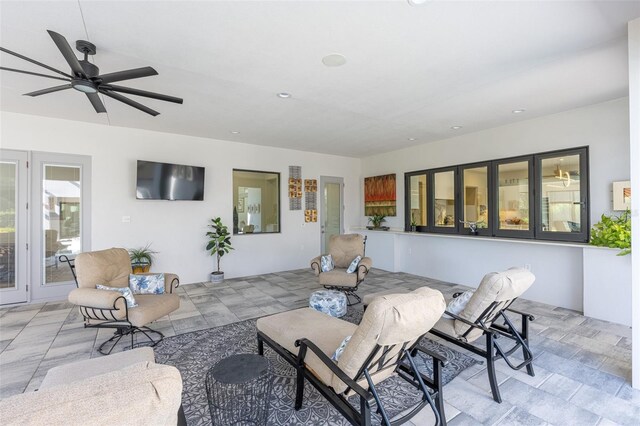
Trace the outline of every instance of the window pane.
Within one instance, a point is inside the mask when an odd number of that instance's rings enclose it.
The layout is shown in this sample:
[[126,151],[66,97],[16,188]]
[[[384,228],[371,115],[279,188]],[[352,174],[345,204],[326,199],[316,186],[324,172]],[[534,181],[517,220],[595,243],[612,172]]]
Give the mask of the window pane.
[[498,196],[499,218],[499,229],[504,230],[530,230],[529,217],[529,185],[528,181],[529,165],[528,161],[518,162],[498,165],[498,175],[499,189]]
[[82,251],[81,242],[81,196],[80,167],[74,166],[44,165],[44,175],[42,199],[43,225],[42,266],[44,270],[44,284],[49,284],[73,281],[73,277],[68,267],[60,267],[58,257],[63,254],[70,256],[78,254]]
[[16,285],[16,255],[15,251],[16,231],[16,216],[17,218],[16,204],[17,170],[16,163],[10,162],[0,162],[0,289],[5,288],[14,288]]
[[234,199],[233,230],[234,234],[268,233],[273,232],[280,232],[279,225],[279,174],[266,172],[233,170],[233,193]]
[[456,218],[455,217],[455,192],[454,188],[455,182],[455,171],[442,172],[434,173],[434,181],[435,201],[434,205],[435,223],[435,227],[455,227]]
[[[488,227],[489,222],[488,213],[488,166],[464,169],[463,174],[463,183],[464,221],[467,222],[476,222],[479,229]],[[463,227],[468,228],[469,224],[465,223]]]
[[542,189],[540,210],[541,214],[542,230],[550,232],[581,232],[581,216],[580,169],[580,156],[576,154],[543,159],[541,163]]
[[425,175],[410,176],[409,182],[410,212],[410,221],[409,225],[422,226],[427,226],[427,201],[426,197],[427,181],[426,173]]

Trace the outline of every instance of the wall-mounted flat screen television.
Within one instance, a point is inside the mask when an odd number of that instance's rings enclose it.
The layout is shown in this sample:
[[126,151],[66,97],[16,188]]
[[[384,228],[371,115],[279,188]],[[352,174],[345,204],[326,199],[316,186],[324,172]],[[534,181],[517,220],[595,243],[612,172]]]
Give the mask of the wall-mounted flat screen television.
[[204,188],[204,180],[205,168],[202,167],[137,160],[137,178],[136,199],[164,200],[203,200]]

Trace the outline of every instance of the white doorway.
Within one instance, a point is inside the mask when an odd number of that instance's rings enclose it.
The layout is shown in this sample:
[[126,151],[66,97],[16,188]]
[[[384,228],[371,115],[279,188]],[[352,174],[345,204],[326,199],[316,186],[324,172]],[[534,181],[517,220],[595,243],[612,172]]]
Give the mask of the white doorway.
[[321,253],[327,253],[328,249],[328,243],[331,236],[344,233],[344,180],[340,177],[330,177],[320,176],[320,189],[319,193],[320,199],[320,205],[319,218],[321,226]]
[[28,302],[27,252],[28,222],[27,204],[28,200],[28,153],[20,151],[0,150],[0,305]]

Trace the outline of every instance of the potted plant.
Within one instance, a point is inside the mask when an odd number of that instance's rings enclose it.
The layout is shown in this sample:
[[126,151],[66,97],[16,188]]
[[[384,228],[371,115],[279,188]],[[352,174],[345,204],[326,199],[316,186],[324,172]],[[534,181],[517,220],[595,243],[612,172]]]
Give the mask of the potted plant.
[[128,249],[129,253],[131,262],[132,270],[134,274],[139,273],[145,273],[149,271],[154,259],[154,255],[158,253],[150,249],[150,244],[148,244],[145,247],[141,248]]
[[374,215],[368,218],[368,222],[372,224],[372,229],[380,229],[382,224],[380,223],[385,222],[386,216],[381,214],[374,214]]
[[217,262],[217,270],[211,273],[210,279],[212,283],[221,283],[224,279],[224,272],[220,270],[220,259],[231,250],[233,250],[230,240],[231,236],[227,227],[223,225],[220,217],[211,219],[211,223],[207,226],[212,229],[205,234],[209,240],[206,246],[206,250],[210,252],[211,256],[216,256]]
[[601,217],[601,221],[594,225],[591,230],[590,240],[590,244],[596,246],[613,248],[617,248],[622,250],[616,255],[623,256],[631,253],[631,221],[630,210],[627,210],[619,216],[607,216],[603,214]]
[[411,213],[411,222],[410,224],[411,228],[411,232],[416,232],[417,228],[417,223],[416,221],[413,213]]

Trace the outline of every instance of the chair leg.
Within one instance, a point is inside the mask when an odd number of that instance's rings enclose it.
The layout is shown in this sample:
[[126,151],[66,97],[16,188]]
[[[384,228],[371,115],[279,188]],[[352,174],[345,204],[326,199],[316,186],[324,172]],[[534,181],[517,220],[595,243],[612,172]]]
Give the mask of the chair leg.
[[361,420],[360,425],[363,426],[371,426],[371,410],[370,406],[368,402],[365,398],[361,397],[360,398],[360,406]]
[[264,355],[264,343],[258,334],[257,341],[258,354],[262,356]]
[[525,361],[529,361],[526,366],[527,372],[530,376],[534,377],[535,375],[533,364],[533,357],[531,352],[529,348],[529,341],[528,337],[529,333],[529,320],[528,316],[523,315],[522,322],[522,331],[521,335],[523,340],[522,351]]
[[486,333],[487,370],[493,398],[496,402],[501,403],[502,401],[498,386],[496,375],[495,367],[494,346],[494,337],[493,333]]
[[297,369],[296,386],[296,393],[295,408],[296,412],[302,408],[304,392],[304,384],[305,386],[304,374],[302,368],[298,367]]

